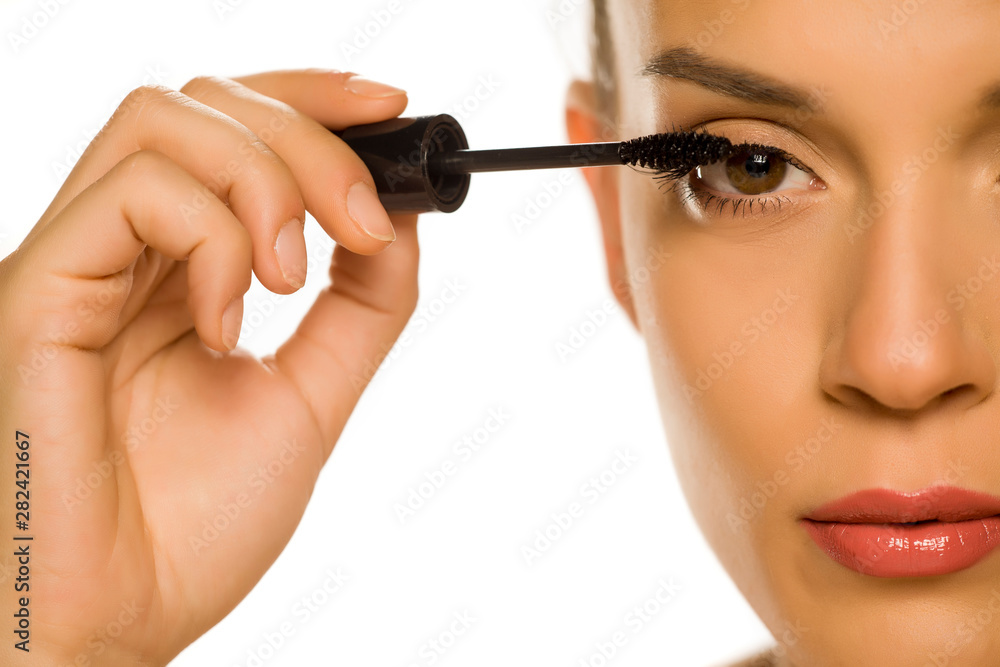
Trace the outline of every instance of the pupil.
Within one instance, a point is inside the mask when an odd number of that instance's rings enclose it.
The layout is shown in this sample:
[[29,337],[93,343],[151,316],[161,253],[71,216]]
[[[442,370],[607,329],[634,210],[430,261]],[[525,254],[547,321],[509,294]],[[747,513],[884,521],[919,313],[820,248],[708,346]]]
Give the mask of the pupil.
[[751,177],[758,178],[765,176],[770,166],[768,157],[760,154],[755,154],[748,159],[745,165],[745,170]]
[[754,195],[770,192],[781,185],[783,181],[788,168],[787,162],[779,157],[762,150],[751,149],[731,157],[726,164],[726,169],[728,180],[741,194]]

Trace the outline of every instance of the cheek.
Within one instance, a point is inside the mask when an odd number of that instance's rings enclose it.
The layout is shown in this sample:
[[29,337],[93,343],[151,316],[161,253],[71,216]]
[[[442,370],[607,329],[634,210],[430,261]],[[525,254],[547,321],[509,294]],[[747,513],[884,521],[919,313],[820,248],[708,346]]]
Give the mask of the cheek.
[[[751,582],[768,580],[768,551],[799,537],[796,521],[812,472],[795,460],[795,448],[808,437],[813,420],[819,422],[822,405],[811,393],[820,352],[810,326],[804,277],[790,269],[778,270],[773,249],[759,248],[704,232],[662,203],[663,193],[625,182],[622,200],[623,245],[639,322],[647,347],[665,429],[677,472],[693,513],[707,538],[738,585],[752,596]],[[634,279],[654,248],[670,253],[663,265],[644,282]]]

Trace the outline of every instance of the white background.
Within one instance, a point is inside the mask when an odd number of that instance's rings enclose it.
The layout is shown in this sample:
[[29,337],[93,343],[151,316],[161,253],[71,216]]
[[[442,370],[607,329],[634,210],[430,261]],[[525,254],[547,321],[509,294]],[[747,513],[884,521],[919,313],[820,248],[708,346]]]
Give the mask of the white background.
[[[325,665],[715,665],[769,645],[771,639],[720,567],[692,521],[677,484],[656,408],[643,342],[617,306],[601,326],[583,326],[610,298],[596,217],[579,173],[564,171],[476,175],[468,200],[458,213],[426,215],[419,222],[421,302],[411,324],[411,345],[396,347],[363,396],[318,483],[312,502],[288,547],[255,589],[230,615],[171,663],[184,666]],[[585,72],[585,44],[589,7],[585,1],[511,0],[499,4],[457,0],[355,0],[348,2],[237,0],[173,0],[169,2],[0,0],[3,155],[0,166],[5,208],[0,224],[0,257],[13,251],[51,200],[65,172],[129,90],[148,82],[178,88],[197,74],[231,75],[293,67],[345,68],[405,88],[410,96],[409,116],[448,111],[460,119],[474,148],[563,143],[563,91],[574,72]],[[326,282],[331,243],[311,217],[306,226],[311,259],[307,286],[294,296],[278,297],[255,283],[246,300],[242,347],[265,355],[288,336]],[[458,469],[405,524],[393,508],[450,458]],[[521,550],[575,501],[584,512],[531,564]],[[452,446],[485,425],[490,409],[502,409],[510,419],[467,461]],[[581,488],[626,451],[636,461],[594,501]],[[640,626],[626,615],[656,595],[661,578],[676,583],[680,592]],[[443,654],[429,648],[462,612],[476,620]],[[561,359],[555,347],[583,327],[589,336],[577,353]],[[628,641],[608,662],[597,648],[619,630]],[[350,579],[331,595],[322,586],[338,569]],[[450,281],[463,287],[447,306],[440,300]],[[375,37],[357,41],[366,28]],[[519,228],[515,214],[531,221]],[[302,598],[316,601],[309,613]]]

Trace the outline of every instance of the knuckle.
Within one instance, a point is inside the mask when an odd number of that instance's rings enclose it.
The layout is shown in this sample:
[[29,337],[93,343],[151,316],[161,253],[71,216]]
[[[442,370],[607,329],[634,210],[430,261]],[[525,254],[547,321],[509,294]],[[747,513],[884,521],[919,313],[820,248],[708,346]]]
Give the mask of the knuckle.
[[159,152],[147,149],[143,149],[132,153],[121,160],[120,165],[124,173],[127,177],[141,181],[146,178],[152,177],[155,174],[162,171],[166,166],[167,158]]
[[180,92],[191,97],[197,97],[201,94],[213,89],[219,88],[224,82],[224,78],[208,75],[200,75],[189,80],[185,85],[181,87]]
[[245,147],[245,155],[247,162],[258,156],[262,156],[270,162],[276,162],[277,155],[274,150],[259,137],[250,130],[244,136]]
[[119,106],[116,115],[126,116],[134,110],[143,108],[151,103],[161,102],[167,99],[174,91],[164,86],[153,84],[148,85],[144,85],[134,89],[127,95]]
[[156,110],[163,109],[165,105],[175,101],[180,97],[180,93],[162,85],[151,84],[141,86],[131,91],[121,102],[109,121],[106,127],[115,124],[120,124],[129,119],[133,125],[138,123],[139,117],[143,114],[149,114],[151,109],[155,115]]

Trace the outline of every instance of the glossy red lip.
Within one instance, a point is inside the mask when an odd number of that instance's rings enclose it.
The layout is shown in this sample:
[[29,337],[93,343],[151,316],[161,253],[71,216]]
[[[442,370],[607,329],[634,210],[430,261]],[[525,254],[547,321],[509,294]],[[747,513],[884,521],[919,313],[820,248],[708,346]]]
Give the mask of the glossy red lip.
[[917,492],[906,493],[885,489],[874,489],[858,492],[819,507],[804,517],[801,522],[806,531],[823,551],[838,563],[863,574],[882,577],[913,577],[946,574],[970,567],[984,558],[1000,544],[1000,497],[949,486],[934,486]]
[[904,493],[888,489],[875,489],[860,491],[824,505],[809,513],[805,518],[817,521],[845,523],[905,523],[934,520],[953,522],[992,516],[1000,514],[1000,497],[949,486],[935,486],[916,492]]

